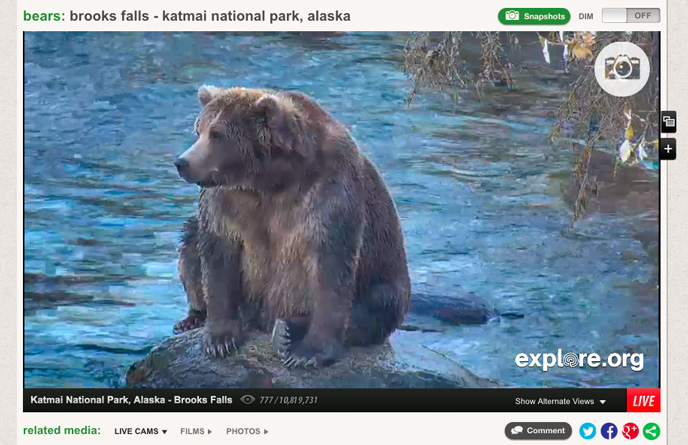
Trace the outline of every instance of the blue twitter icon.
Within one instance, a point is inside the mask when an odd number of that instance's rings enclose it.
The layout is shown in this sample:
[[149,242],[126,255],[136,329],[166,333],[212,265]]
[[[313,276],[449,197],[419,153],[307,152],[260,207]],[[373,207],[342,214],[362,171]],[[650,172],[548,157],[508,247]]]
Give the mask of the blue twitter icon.
[[585,423],[580,426],[579,432],[582,438],[588,440],[593,438],[596,434],[596,426],[591,423]]

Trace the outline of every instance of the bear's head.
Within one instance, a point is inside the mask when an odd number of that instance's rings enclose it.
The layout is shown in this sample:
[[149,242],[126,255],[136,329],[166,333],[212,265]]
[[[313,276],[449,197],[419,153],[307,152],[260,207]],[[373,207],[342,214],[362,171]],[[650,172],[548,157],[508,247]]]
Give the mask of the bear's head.
[[263,90],[236,88],[227,89],[210,86],[202,86],[197,94],[203,108],[195,124],[197,141],[174,162],[180,176],[188,182],[198,184],[204,187],[223,186],[245,189],[263,189],[283,186],[298,175],[297,171],[310,164],[313,154],[314,143],[308,135],[306,119],[302,112],[287,95]]

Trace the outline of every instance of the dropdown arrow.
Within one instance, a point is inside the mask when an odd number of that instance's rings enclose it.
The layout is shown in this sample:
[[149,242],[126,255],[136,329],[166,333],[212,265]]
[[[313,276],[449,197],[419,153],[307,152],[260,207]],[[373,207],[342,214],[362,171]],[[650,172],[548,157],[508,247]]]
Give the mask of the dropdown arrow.
[[162,430],[163,434],[166,434],[167,430]]
[[212,432],[209,428],[208,430],[208,434],[211,434]]
[[268,430],[264,429],[264,434],[267,434],[268,432]]
[[600,403],[603,404],[607,401],[605,400],[600,400]]

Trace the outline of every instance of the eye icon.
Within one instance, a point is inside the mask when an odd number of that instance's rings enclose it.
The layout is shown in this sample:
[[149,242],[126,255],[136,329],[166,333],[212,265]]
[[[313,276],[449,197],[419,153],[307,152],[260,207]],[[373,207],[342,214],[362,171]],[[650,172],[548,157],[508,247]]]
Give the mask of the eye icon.
[[256,398],[254,396],[250,395],[245,395],[240,398],[240,400],[241,402],[247,405],[249,405],[255,402]]

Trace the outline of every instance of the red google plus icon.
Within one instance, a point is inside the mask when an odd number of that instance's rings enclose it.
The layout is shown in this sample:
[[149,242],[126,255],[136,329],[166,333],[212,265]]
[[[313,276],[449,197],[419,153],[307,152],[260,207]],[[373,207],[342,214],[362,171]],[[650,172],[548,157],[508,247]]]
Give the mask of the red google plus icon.
[[623,426],[622,435],[627,439],[634,439],[638,436],[639,432],[639,430],[636,424],[632,423],[628,423]]

